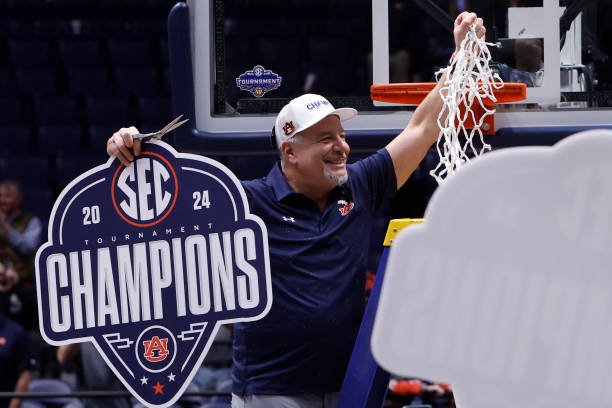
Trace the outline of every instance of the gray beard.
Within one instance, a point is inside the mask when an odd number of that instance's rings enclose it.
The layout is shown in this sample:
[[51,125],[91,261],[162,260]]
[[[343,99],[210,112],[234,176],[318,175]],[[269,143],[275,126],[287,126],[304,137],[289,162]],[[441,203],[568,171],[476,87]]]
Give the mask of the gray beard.
[[324,167],[324,176],[332,183],[337,186],[339,186],[347,182],[348,178],[348,172],[344,173],[346,174],[342,176],[337,176],[330,174]]

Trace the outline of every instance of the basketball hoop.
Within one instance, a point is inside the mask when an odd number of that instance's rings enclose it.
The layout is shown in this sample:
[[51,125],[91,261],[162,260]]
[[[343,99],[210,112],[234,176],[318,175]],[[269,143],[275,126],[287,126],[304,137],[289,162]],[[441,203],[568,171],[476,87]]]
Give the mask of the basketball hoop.
[[[472,26],[461,45],[460,49],[453,58],[449,66],[438,71],[436,75],[446,74],[446,78],[439,92],[444,104],[438,116],[439,135],[436,145],[440,159],[439,163],[430,173],[440,184],[466,162],[470,161],[470,155],[478,156],[489,150],[491,146],[484,142],[483,134],[495,134],[494,120],[495,103],[505,103],[519,101],[526,98],[526,85],[522,83],[504,83],[499,76],[490,69],[489,64],[491,56],[485,42],[477,37]],[[377,101],[410,104],[419,104],[436,85],[436,83],[399,83],[397,84],[376,84],[371,86],[371,98]],[[477,150],[473,140],[477,134],[483,147]]]

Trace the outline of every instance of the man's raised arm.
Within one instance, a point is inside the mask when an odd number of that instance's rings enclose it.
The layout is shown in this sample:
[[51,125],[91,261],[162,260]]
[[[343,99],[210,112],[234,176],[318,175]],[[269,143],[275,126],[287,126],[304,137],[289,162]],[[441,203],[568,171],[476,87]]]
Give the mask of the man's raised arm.
[[[439,94],[441,88],[446,78],[444,74],[434,88],[420,104],[415,111],[405,129],[386,146],[392,159],[396,175],[398,190],[404,184],[425,156],[432,144],[436,142],[439,132],[437,118],[443,106],[442,100]],[[476,24],[476,35],[480,38],[484,38],[486,32],[482,19],[477,17],[475,13],[463,12],[455,19],[454,32],[454,38],[457,52],[471,24]]]

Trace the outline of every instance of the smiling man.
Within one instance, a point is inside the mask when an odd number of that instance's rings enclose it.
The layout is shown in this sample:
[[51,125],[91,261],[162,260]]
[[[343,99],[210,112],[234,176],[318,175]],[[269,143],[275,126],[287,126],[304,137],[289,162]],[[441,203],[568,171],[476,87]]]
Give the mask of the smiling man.
[[[416,168],[438,136],[437,117],[443,106],[439,93],[444,76],[415,111],[405,129],[383,149],[368,157],[350,165],[345,164],[350,150],[342,123],[358,114],[351,108],[336,109],[321,95],[307,94],[294,99],[282,109],[275,121],[273,136],[282,157],[265,178],[243,182],[251,210],[265,222],[268,232],[273,290],[273,305],[267,316],[256,322],[236,324],[234,329],[232,407],[237,408],[328,408],[335,407],[364,309],[366,260],[374,217],[380,206],[402,186]],[[120,129],[108,140],[107,151],[127,166],[141,150],[140,141],[131,138],[138,130],[133,127]],[[482,20],[472,13],[464,12],[455,20],[454,35],[457,49],[471,24],[475,24],[477,35],[483,39],[485,32]]]
[[350,150],[341,121],[355,117],[357,112],[350,108],[336,109],[321,95],[307,94],[294,99],[282,109],[276,120],[273,133],[282,160],[262,179],[243,182],[253,212],[261,217],[267,225],[273,286],[273,305],[268,315],[258,322],[234,325],[233,407],[334,407],[360,323],[364,307],[366,267],[369,241],[377,209],[397,191],[398,184],[389,150],[383,149],[363,160],[347,165]]
[[281,150],[281,165],[285,178],[294,191],[312,199],[322,211],[327,201],[327,193],[337,186],[344,184],[348,178],[346,163],[350,148],[345,139],[345,132],[341,125],[341,121],[347,120],[357,115],[357,110],[350,108],[335,109],[324,97],[313,94],[305,94],[293,100],[283,108],[277,117],[273,132],[276,144]]

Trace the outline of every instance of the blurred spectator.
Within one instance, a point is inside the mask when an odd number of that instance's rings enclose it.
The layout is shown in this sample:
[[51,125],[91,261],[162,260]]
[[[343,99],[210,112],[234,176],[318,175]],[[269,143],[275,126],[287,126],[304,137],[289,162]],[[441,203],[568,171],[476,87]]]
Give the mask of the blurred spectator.
[[516,69],[526,72],[535,86],[541,86],[542,82],[544,60],[543,62],[543,47],[542,40],[537,38],[526,38],[524,39],[517,39],[515,42],[515,51]]
[[[58,347],[57,352],[57,359],[60,365],[65,366],[74,359],[76,364],[77,382],[77,389],[80,391],[121,391],[125,390],[122,384],[105,362],[91,342],[85,342],[83,343],[75,343]],[[89,408],[107,407],[116,408],[131,408],[128,398],[123,397],[101,398],[79,398],[76,403],[70,404],[70,408],[78,408],[82,407]]]
[[31,280],[34,268],[33,264],[35,253],[41,241],[42,225],[40,219],[32,214],[22,210],[21,205],[23,198],[21,186],[17,180],[4,180],[0,185],[0,259],[11,260],[21,280]]
[[217,391],[220,384],[227,380],[231,380],[232,350],[232,341],[233,335],[231,329],[226,326],[221,326],[207,354],[203,364],[198,370],[193,380],[199,386],[201,390],[208,391]]
[[20,280],[12,262],[0,259],[0,314],[1,314],[14,320],[27,330],[35,328],[37,315],[35,305],[35,298],[34,291],[29,282],[25,283]]
[[452,393],[448,385],[428,382],[417,378],[392,378],[389,383],[389,390],[388,399],[396,403],[400,406],[419,404],[425,404],[430,405],[434,408],[445,408],[453,406],[453,402]]
[[524,39],[516,39],[514,42],[514,49],[515,69],[506,64],[500,63],[497,66],[502,80],[506,82],[515,82],[524,83],[529,87],[538,87],[542,85],[543,77],[543,48],[541,39],[533,38],[528,38]]
[[[30,378],[30,365],[29,344],[26,332],[20,325],[0,313],[0,392],[27,392],[29,388]],[[0,399],[0,408],[19,408],[22,403],[22,399],[18,398]]]

